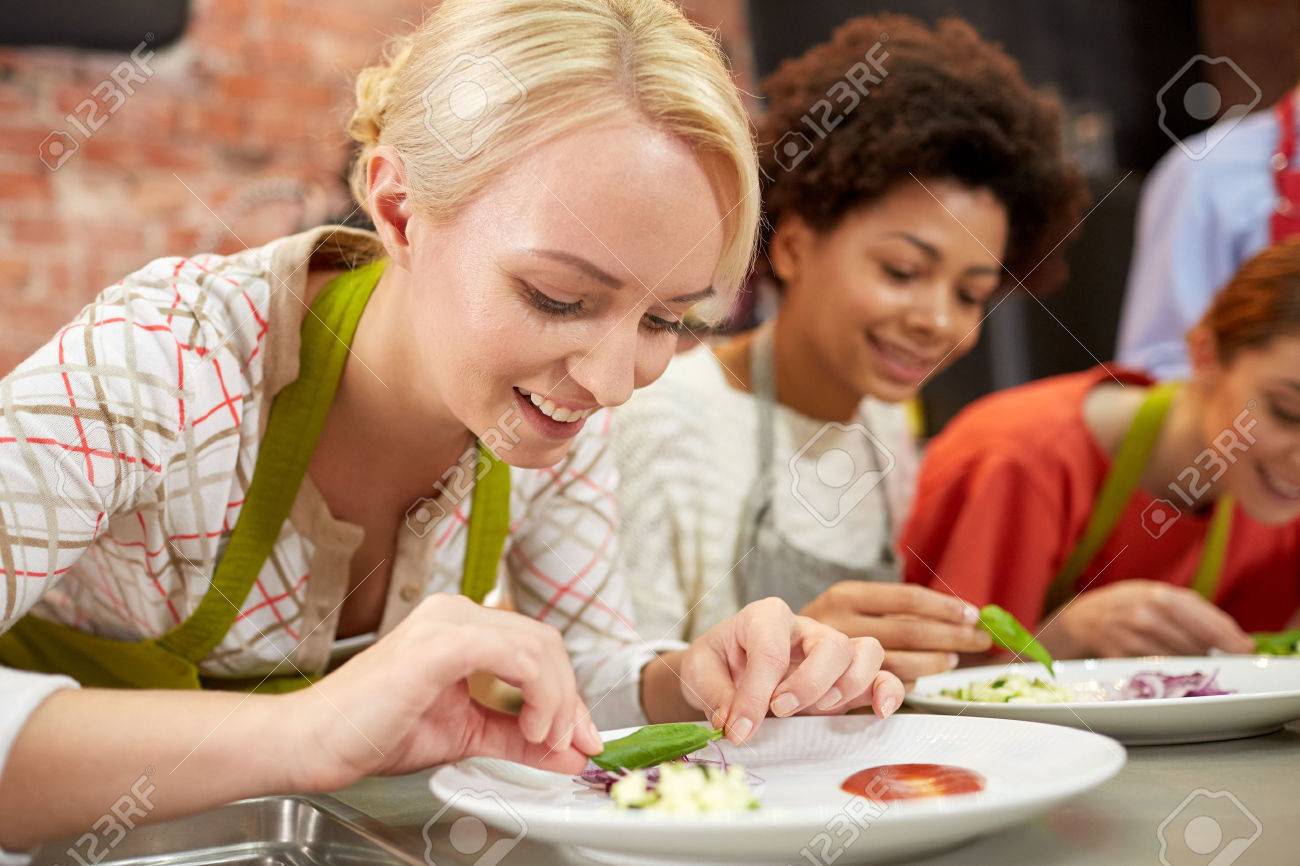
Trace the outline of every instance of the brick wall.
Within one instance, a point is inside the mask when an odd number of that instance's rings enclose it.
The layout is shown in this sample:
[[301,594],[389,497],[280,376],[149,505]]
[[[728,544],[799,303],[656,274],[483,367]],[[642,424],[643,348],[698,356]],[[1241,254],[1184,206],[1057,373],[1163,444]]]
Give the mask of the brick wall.
[[[342,181],[350,145],[342,130],[348,114],[353,74],[376,57],[385,34],[402,31],[429,4],[411,0],[372,0],[363,6],[346,0],[194,0],[190,25],[181,41],[152,55],[145,33],[138,63],[121,54],[63,49],[0,49],[0,376],[46,340],[100,289],[154,257],[205,250],[234,251],[349,212],[352,204]],[[684,4],[698,22],[718,32],[741,74],[740,86],[752,93],[752,61],[743,0],[693,0]],[[85,128],[95,127],[88,137],[65,118],[71,111]],[[131,92],[123,101],[110,94]]]

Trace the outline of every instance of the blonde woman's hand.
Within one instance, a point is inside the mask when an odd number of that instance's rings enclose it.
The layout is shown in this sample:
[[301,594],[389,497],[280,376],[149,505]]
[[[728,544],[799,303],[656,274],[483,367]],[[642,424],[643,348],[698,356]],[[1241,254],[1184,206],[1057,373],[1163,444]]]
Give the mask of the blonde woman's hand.
[[754,602],[709,630],[689,646],[681,663],[682,694],[689,705],[703,712],[715,727],[723,727],[734,742],[742,742],[753,736],[769,711],[780,717],[809,712],[836,714],[870,704],[881,717],[890,716],[902,702],[903,688],[897,677],[881,669],[884,652],[875,638],[851,638],[838,630],[807,617],[795,615],[782,599],[769,598]]
[[922,676],[944,672],[957,666],[959,653],[982,653],[992,648],[989,636],[978,624],[978,609],[955,597],[915,584],[842,581],[830,587],[805,607],[801,613],[837,629],[851,637],[875,637],[885,649],[884,668],[895,674],[907,685]]
[[[577,773],[603,746],[578,690],[566,648],[557,629],[522,615],[485,608],[459,596],[439,595],[428,598],[393,631],[313,687],[285,697],[285,716],[300,721],[302,750],[296,759],[303,772],[299,790],[334,790],[369,775],[402,774],[473,755],[495,756],[559,772]],[[487,671],[522,689],[524,707],[518,718],[486,708],[471,699],[466,680],[475,671]]]
[[1040,640],[1058,658],[1139,656],[1157,654],[1204,655],[1211,647],[1233,653],[1247,653],[1253,650],[1254,642],[1229,615],[1190,589],[1150,580],[1124,580],[1082,593],[1062,607],[1058,613],[1047,617],[1048,625],[1041,631]]

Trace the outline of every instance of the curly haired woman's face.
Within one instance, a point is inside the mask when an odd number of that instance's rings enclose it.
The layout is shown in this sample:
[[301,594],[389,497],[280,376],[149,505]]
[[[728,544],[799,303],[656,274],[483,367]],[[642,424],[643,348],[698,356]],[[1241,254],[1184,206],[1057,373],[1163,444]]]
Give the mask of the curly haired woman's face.
[[569,134],[531,152],[505,172],[449,223],[435,224],[417,215],[408,221],[410,301],[404,312],[417,341],[418,378],[432,386],[429,397],[481,438],[491,429],[507,449],[499,456],[515,466],[550,466],[562,459],[590,412],[624,403],[634,391],[660,377],[672,357],[684,313],[709,294],[723,248],[723,212],[701,161],[686,143],[630,116],[627,121]]
[[807,351],[819,355],[817,366],[849,393],[897,402],[914,396],[922,383],[969,351],[976,344],[988,301],[1003,282],[1002,264],[1009,228],[1005,208],[991,192],[943,180],[907,181],[871,205],[850,213],[831,229],[818,232],[796,218],[781,222],[769,248],[773,266],[785,287],[780,316],[796,324]]

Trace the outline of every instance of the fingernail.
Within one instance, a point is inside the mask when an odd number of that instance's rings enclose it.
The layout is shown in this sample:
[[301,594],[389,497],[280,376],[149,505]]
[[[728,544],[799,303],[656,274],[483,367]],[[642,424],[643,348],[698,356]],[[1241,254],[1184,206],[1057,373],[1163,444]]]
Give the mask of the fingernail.
[[948,669],[952,669],[956,667],[959,662],[959,656],[955,653],[947,653],[947,665]]
[[881,705],[881,718],[887,718],[892,715],[899,705],[898,699],[892,696],[885,699]]
[[786,693],[775,699],[772,703],[772,709],[775,715],[779,717],[787,716],[794,712],[799,704],[798,698],[791,693]]
[[980,617],[978,609],[970,605],[966,605],[964,612],[964,619],[969,623],[974,623],[978,622]]
[[749,718],[741,717],[732,723],[730,733],[734,741],[738,743],[746,739],[753,729],[753,723]]
[[815,707],[820,710],[827,710],[840,703],[843,699],[840,689],[832,687]]
[[586,723],[586,730],[591,743],[599,748],[602,742],[599,731],[592,721],[588,720]]

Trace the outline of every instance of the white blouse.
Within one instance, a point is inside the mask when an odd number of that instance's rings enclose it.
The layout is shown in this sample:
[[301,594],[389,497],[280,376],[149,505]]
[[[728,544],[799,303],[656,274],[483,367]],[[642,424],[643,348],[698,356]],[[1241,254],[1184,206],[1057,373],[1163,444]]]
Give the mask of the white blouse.
[[[615,451],[620,471],[619,504],[621,518],[620,571],[631,585],[640,630],[647,638],[693,639],[740,607],[735,575],[738,559],[750,552],[737,550],[744,501],[759,471],[757,400],[729,384],[721,363],[707,347],[700,346],[676,356],[661,379],[640,391],[615,413]],[[822,559],[858,569],[875,564],[899,530],[914,491],[917,461],[915,444],[903,406],[866,398],[855,417],[893,457],[893,466],[882,462],[883,480],[862,499],[839,512],[837,474],[872,466],[872,443],[853,425],[831,425],[777,404],[772,502],[774,527],[793,545]]]
[[[329,267],[348,267],[382,252],[374,234],[328,226],[234,255],[159,259],[107,289],[49,342],[0,381],[0,632],[29,612],[101,636],[137,641],[162,635],[193,612],[205,593],[245,497],[274,395],[296,377],[308,262]],[[511,527],[499,575],[521,612],[555,625],[564,635],[584,697],[599,728],[644,724],[639,698],[640,669],[656,652],[682,646],[678,642],[644,643],[634,630],[630,594],[616,574],[616,470],[609,447],[609,414],[593,415],[562,463],[542,471],[512,468]],[[348,583],[351,558],[363,540],[363,528],[333,518],[309,476],[234,626],[200,669],[206,674],[245,677],[326,669]],[[458,592],[470,502],[451,502],[451,492],[435,493],[432,478],[429,498],[398,535],[380,634],[392,630],[427,594]],[[15,737],[32,711],[53,690],[74,685],[68,679],[0,670],[0,774]],[[472,476],[475,454],[470,450],[461,464]]]

